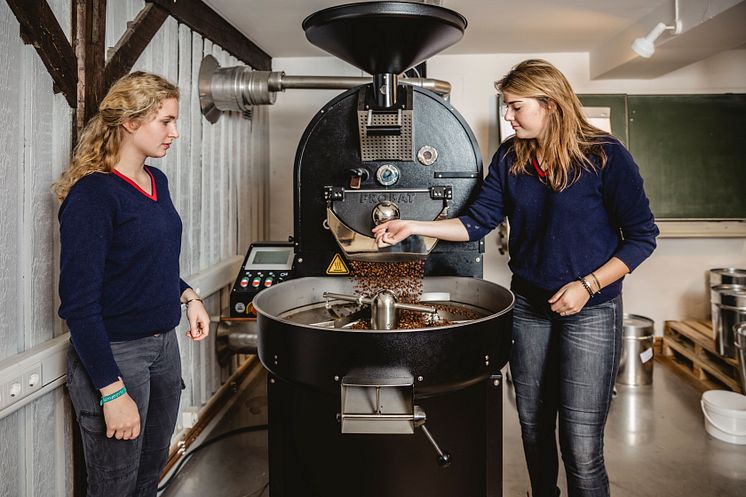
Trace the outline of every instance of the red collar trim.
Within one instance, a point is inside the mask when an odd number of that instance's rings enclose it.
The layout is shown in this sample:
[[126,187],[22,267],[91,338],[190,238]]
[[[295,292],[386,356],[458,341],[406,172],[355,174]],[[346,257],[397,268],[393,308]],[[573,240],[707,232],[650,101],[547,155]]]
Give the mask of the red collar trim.
[[535,158],[532,158],[531,162],[536,171],[539,176],[539,177],[544,178],[546,177],[546,172],[541,169],[538,164]]
[[153,175],[146,165],[144,168],[149,175],[151,179],[151,186],[152,194],[148,193],[144,190],[133,180],[115,169],[114,168],[112,172],[135,188],[138,191],[146,197],[154,201],[158,201],[157,196],[156,183]]

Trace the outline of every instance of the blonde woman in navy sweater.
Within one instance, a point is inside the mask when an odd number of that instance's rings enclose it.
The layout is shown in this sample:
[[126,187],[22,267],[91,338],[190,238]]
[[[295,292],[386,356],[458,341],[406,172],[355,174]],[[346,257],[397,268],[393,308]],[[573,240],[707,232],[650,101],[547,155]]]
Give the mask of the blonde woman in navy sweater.
[[88,478],[88,497],[155,496],[159,476],[165,464],[178,412],[182,384],[179,349],[174,329],[181,317],[181,304],[185,304],[190,329],[186,334],[194,340],[203,340],[209,332],[209,317],[198,295],[178,276],[182,223],[170,199],[167,180],[161,171],[145,164],[147,157],[162,158],[178,135],[177,126],[179,89],[159,76],[137,71],[116,81],[102,101],[98,112],[82,132],[71,162],[52,189],[62,202],[59,213],[61,239],[60,314],[70,328],[72,345],[69,350],[67,385],[81,430]]
[[396,244],[413,233],[454,241],[480,240],[507,216],[510,223],[510,266],[513,275],[511,287],[516,296],[510,363],[533,497],[557,496],[558,458],[555,429],[559,426],[559,442],[571,497],[609,496],[609,482],[603,458],[603,435],[621,351],[622,315],[622,279],[653,252],[658,233],[637,165],[621,142],[586,122],[578,99],[563,74],[545,60],[524,60],[495,85],[505,101],[504,118],[513,126],[516,134],[501,145],[493,159],[479,195],[462,217],[433,222],[393,221],[373,229],[379,244]]

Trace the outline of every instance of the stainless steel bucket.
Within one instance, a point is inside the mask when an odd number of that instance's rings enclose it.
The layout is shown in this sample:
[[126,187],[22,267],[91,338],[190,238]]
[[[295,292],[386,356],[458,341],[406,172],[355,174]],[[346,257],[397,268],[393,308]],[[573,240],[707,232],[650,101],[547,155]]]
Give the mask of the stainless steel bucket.
[[735,326],[733,331],[735,338],[734,343],[737,353],[739,377],[738,378],[742,393],[746,393],[746,321]]
[[639,315],[625,314],[623,322],[623,350],[616,382],[621,384],[637,386],[651,384],[653,379],[653,358],[654,324],[653,320]]
[[[708,278],[706,278],[706,286],[705,290],[706,294],[710,292],[713,287],[726,284],[729,285],[741,285],[746,286],[746,269],[732,268],[713,268],[708,271]],[[708,318],[714,319],[712,312],[712,306],[707,306],[705,313]],[[713,336],[716,334],[713,329]]]
[[710,288],[720,285],[741,285],[746,286],[746,269],[730,268],[717,268],[709,270],[709,284]]
[[717,353],[733,359],[736,355],[736,349],[734,345],[734,327],[740,323],[746,322],[746,286],[738,285],[715,285],[711,290],[712,323]]

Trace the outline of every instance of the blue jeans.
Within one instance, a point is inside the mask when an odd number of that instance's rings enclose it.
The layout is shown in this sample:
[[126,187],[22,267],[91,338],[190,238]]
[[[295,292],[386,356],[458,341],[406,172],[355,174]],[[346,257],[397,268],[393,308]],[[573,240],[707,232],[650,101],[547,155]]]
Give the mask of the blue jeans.
[[106,437],[106,426],[99,402],[101,395],[91,382],[73,346],[69,346],[67,386],[81,431],[87,471],[87,497],[155,497],[160,475],[167,460],[170,442],[177,419],[182,385],[180,356],[175,331],[165,333],[130,341],[110,343],[128,392],[138,407],[141,425],[141,433],[135,440],[120,440]]
[[559,418],[559,442],[566,473],[569,497],[596,497],[609,496],[609,482],[603,455],[603,437],[621,352],[623,317],[621,296],[601,304],[584,308],[578,314],[562,317],[550,310],[548,304],[535,305],[517,294],[513,317],[513,345],[510,362],[525,454],[534,497],[558,496],[558,458],[555,430]]

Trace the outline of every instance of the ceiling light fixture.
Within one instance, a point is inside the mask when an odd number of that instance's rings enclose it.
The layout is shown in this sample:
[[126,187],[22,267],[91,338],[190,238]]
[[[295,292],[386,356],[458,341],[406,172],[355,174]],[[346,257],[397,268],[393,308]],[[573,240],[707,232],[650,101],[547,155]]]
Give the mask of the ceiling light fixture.
[[662,22],[657,23],[655,27],[651,30],[649,34],[644,37],[636,38],[632,44],[632,48],[636,53],[642,57],[647,58],[651,57],[655,51],[655,47],[654,43],[664,32],[669,30],[673,32],[673,36],[680,34],[682,27],[681,21],[679,15],[679,0],[674,0],[675,10],[675,16],[674,25],[667,25]]

